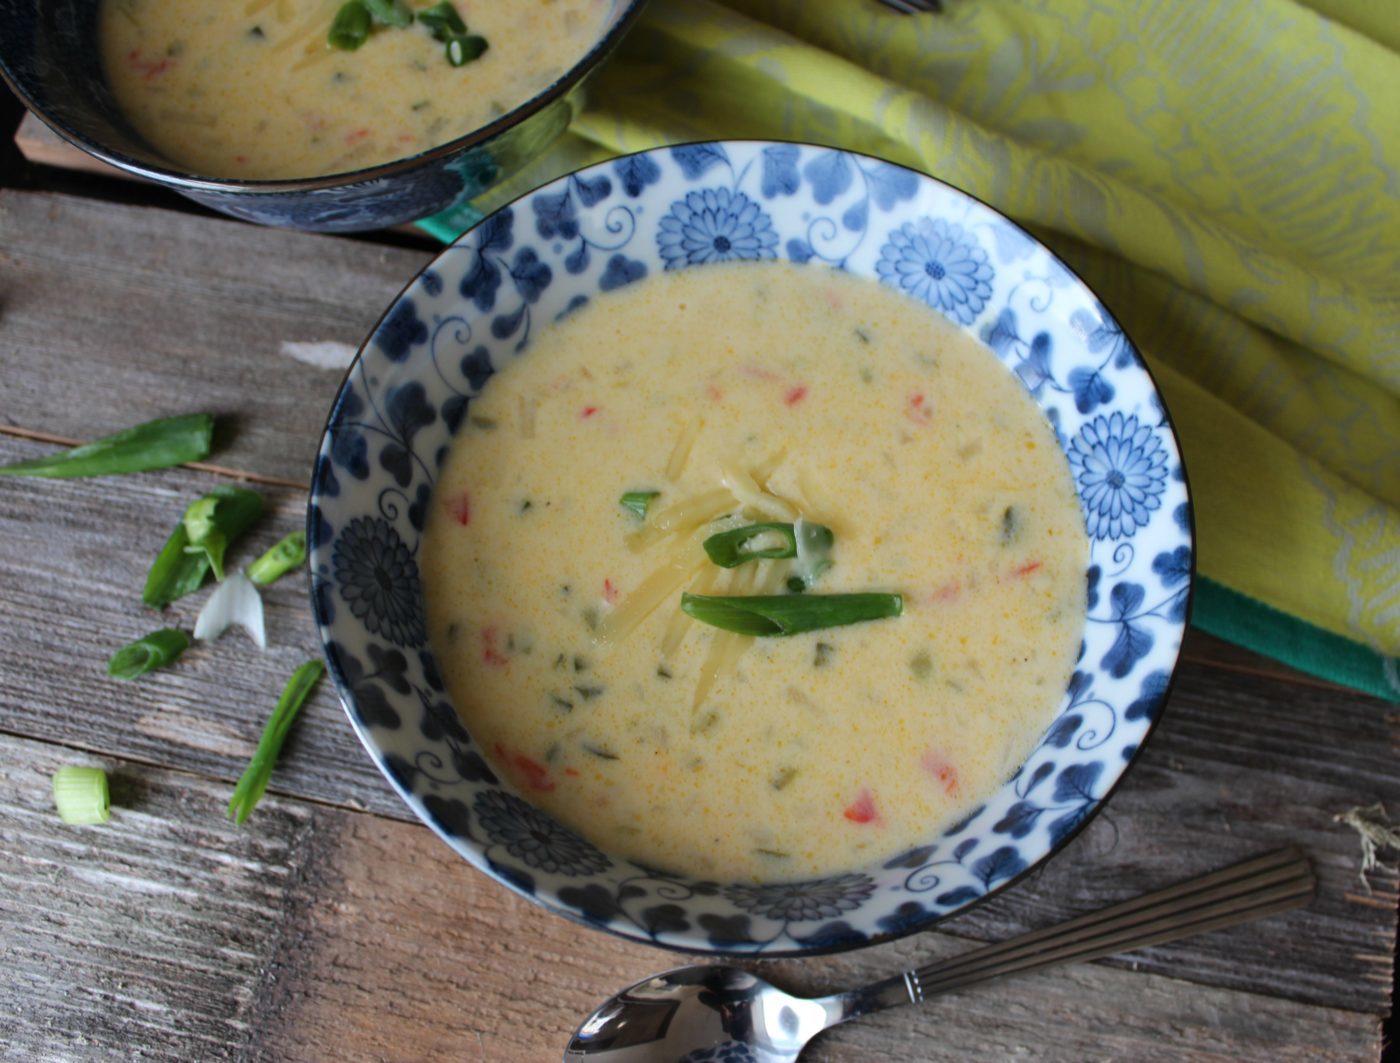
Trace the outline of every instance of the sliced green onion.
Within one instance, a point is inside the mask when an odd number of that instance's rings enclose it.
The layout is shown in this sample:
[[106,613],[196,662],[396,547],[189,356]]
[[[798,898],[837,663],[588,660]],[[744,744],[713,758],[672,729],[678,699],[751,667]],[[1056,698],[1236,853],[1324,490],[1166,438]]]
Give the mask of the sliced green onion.
[[301,565],[306,560],[306,531],[298,531],[289,534],[259,557],[247,570],[247,574],[253,583],[260,585],[270,584],[289,571]]
[[213,418],[205,413],[150,421],[59,453],[1,466],[0,475],[64,478],[121,474],[175,466],[207,457],[210,452]]
[[65,823],[76,825],[104,824],[109,818],[109,791],[107,774],[99,767],[61,766],[54,775],[52,783],[54,801],[60,818]]
[[418,22],[429,29],[435,40],[445,43],[455,36],[465,35],[468,29],[454,6],[447,0],[442,1],[417,13]]
[[408,27],[414,20],[413,10],[402,0],[362,0],[375,22],[385,25],[400,28]]
[[189,645],[189,639],[181,630],[164,627],[118,649],[109,660],[106,673],[112,677],[125,680],[132,680],[150,671],[168,664],[180,656]]
[[446,43],[445,52],[448,62],[454,67],[460,67],[476,60],[488,50],[489,44],[485,38],[475,35],[459,35],[451,37]]
[[792,575],[803,583],[804,589],[810,587],[833,563],[829,558],[834,539],[829,529],[822,525],[807,521],[800,517],[794,524],[794,532],[796,543],[796,560]]
[[328,34],[328,43],[335,48],[348,51],[356,50],[364,44],[370,32],[372,20],[370,10],[362,0],[348,0],[338,11],[333,21]]
[[640,519],[645,519],[651,503],[661,493],[657,491],[629,491],[621,495],[618,502],[622,507],[632,512]]
[[[161,608],[173,601],[197,590],[201,587],[211,567],[209,552],[200,546],[193,550],[183,517],[170,535],[149,572],[143,594],[143,603],[153,608]],[[213,520],[226,545],[232,542],[248,528],[261,513],[262,499],[256,492],[231,485],[219,485],[211,490],[205,498],[215,498],[219,504],[213,509]]]
[[770,637],[791,635],[872,620],[896,617],[902,613],[902,598],[899,594],[867,593],[822,595],[734,596],[708,596],[682,593],[681,609],[698,621],[724,630],[746,635]]
[[[701,544],[712,562],[724,568],[732,568],[751,560],[792,558],[798,556],[798,539],[792,523],[764,522],[733,529],[710,536]],[[816,541],[823,541],[828,549],[834,539],[829,528],[809,523],[805,526]],[[767,534],[776,534],[783,538],[784,544],[753,549],[748,548],[749,541]]]
[[266,790],[274,766],[289,731],[303,703],[324,672],[324,664],[317,659],[302,664],[290,677],[263,732],[256,750],[236,786],[228,808],[228,815],[241,825],[245,822]]
[[222,485],[189,505],[182,519],[187,541],[184,551],[189,554],[205,554],[218,580],[224,580],[223,557],[231,538],[228,532],[226,515],[232,511],[231,501],[238,500],[241,507],[253,507],[254,515],[261,510],[261,498],[256,492],[228,485]]

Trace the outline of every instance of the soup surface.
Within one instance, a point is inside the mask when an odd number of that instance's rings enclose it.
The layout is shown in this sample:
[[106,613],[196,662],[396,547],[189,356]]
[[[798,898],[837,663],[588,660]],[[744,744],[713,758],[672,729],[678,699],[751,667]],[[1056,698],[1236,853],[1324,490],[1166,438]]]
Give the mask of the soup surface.
[[[356,51],[332,49],[326,38],[342,0],[103,0],[99,19],[104,68],[115,97],[135,128],[158,150],[197,173],[225,178],[286,179],[344,172],[415,154],[480,128],[533,96],[571,68],[597,40],[611,0],[454,0],[470,34],[484,37],[490,47],[478,59],[454,68],[425,25],[376,28]],[[407,0],[416,12],[434,5],[428,0]]]
[[[725,881],[783,881],[859,867],[923,843],[1007,780],[1032,749],[1062,701],[1084,623],[1087,541],[1068,466],[1044,417],[1018,382],[987,350],[908,297],[841,272],[775,263],[733,263],[664,273],[592,302],[535,336],[527,353],[498,371],[473,403],[437,483],[422,557],[430,637],[457,709],[489,758],[534,803],[608,851],[661,867]],[[785,594],[796,573],[816,573],[804,594],[898,592],[902,615],[782,637],[736,635],[692,620],[678,608],[683,591],[728,595]],[[829,568],[807,556],[718,567],[701,544],[718,530],[798,518],[830,528]],[[644,520],[618,502],[627,492],[655,492]]]

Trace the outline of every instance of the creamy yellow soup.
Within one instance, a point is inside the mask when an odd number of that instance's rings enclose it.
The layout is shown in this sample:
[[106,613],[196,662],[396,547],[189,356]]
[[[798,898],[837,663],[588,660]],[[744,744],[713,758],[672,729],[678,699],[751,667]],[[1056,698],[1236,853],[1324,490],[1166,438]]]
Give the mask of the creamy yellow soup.
[[[926,841],[1006,781],[1034,746],[1061,703],[1082,631],[1088,546],[1069,470],[1048,423],[1015,378],[984,348],[908,297],[841,272],[773,263],[738,263],[665,273],[593,302],[533,338],[529,351],[490,379],[442,468],[423,548],[429,633],[458,712],[497,768],[534,803],[608,851],[676,871],[728,881],[785,881],[866,865]],[[902,597],[901,615],[788,636],[754,638],[693,621],[679,607],[683,592],[722,596],[784,595],[793,587],[808,595],[881,592]],[[831,530],[830,552],[744,563],[727,570],[709,560],[702,540],[736,526],[801,521]],[[642,519],[618,500],[635,492],[655,492]]]
[[[328,45],[328,32],[343,0],[102,0],[100,34],[106,77],[120,106],[138,132],[167,157],[201,174],[230,178],[289,179],[349,171],[414,154],[478,129],[535,95],[574,65],[598,39],[611,0],[454,0],[469,33],[484,38],[490,46],[478,59],[456,68],[447,61],[444,46],[418,21],[407,28],[376,27],[357,51],[342,51]],[[416,13],[434,5],[428,0],[407,0]]]

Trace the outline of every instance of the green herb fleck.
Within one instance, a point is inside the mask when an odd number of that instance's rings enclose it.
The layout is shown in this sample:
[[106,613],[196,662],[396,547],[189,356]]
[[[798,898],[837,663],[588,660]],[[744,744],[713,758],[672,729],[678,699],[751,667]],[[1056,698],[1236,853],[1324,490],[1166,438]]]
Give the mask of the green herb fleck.
[[290,677],[264,730],[254,754],[236,786],[228,807],[228,814],[240,824],[245,822],[266,790],[275,763],[292,725],[302,705],[324,672],[324,664],[317,659],[302,664]]
[[1014,506],[1007,506],[1003,513],[1001,521],[1000,539],[1001,545],[1009,545],[1015,542],[1020,536],[1023,522],[1020,514]]
[[574,707],[574,703],[555,693],[549,695],[551,701],[554,706],[564,712],[571,712]]
[[306,558],[306,531],[297,531],[287,535],[253,562],[247,570],[247,575],[252,582],[259,585],[267,585],[304,563]]
[[783,790],[794,779],[798,773],[798,769],[791,767],[784,767],[775,774],[770,781],[772,788],[779,791]]
[[[469,419],[473,425],[485,431],[490,431],[496,429],[498,422],[491,418],[485,416],[473,415]],[[418,110],[424,107],[430,106],[430,101],[424,101],[413,106],[413,110]]]
[[591,700],[602,695],[605,689],[601,686],[587,686],[579,685],[572,688],[580,697],[586,701]]
[[657,666],[656,674],[658,677],[667,680],[673,678],[673,673],[668,670],[664,664]]
[[791,854],[781,851],[764,848],[756,848],[753,850],[756,854],[773,859],[789,859]]
[[371,11],[362,0],[348,0],[338,11],[333,21],[328,34],[328,43],[335,48],[347,51],[354,51],[361,47],[368,37],[372,23]]
[[909,666],[912,673],[916,678],[922,681],[928,679],[932,672],[932,660],[928,650],[920,650],[910,659]]
[[206,413],[150,421],[59,453],[0,466],[0,475],[58,478],[68,478],[122,474],[176,466],[205,458],[210,453],[213,419]]
[[830,644],[823,642],[817,642],[815,646],[814,661],[814,667],[823,667],[828,664],[834,653],[834,647]]
[[581,743],[581,747],[588,753],[601,759],[615,761],[620,759],[619,755],[604,748],[587,743]]
[[652,500],[659,496],[659,491],[630,491],[624,493],[619,499],[619,504],[624,508],[632,512],[639,519],[645,519]]
[[182,631],[164,627],[118,649],[109,660],[107,670],[109,676],[124,680],[132,680],[148,672],[172,662],[189,646],[189,639]]

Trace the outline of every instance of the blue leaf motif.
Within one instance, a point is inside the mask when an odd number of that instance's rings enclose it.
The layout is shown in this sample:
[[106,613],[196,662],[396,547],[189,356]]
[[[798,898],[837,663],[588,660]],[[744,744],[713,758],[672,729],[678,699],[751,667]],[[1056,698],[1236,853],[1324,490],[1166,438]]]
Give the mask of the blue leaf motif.
[[1155,720],[1164,704],[1170,677],[1168,672],[1159,670],[1151,673],[1144,679],[1138,698],[1131,703],[1124,712],[1124,719],[1131,721],[1142,719]]
[[512,313],[496,316],[491,322],[491,334],[498,339],[504,339],[514,334],[521,327],[527,308],[528,304],[523,303]]
[[566,307],[556,315],[555,321],[558,321],[577,310],[589,302],[588,296],[581,294],[576,294],[570,300]]
[[819,205],[825,206],[833,201],[850,187],[853,179],[852,166],[845,153],[837,151],[827,151],[808,162],[802,171],[812,186],[815,200]]
[[973,864],[972,872],[988,889],[994,881],[1014,877],[1028,866],[1015,846],[1003,846]]
[[407,358],[413,346],[424,343],[428,338],[428,329],[419,317],[412,298],[403,297],[395,304],[376,333],[375,339],[379,347],[391,361],[402,362]]
[[541,193],[533,197],[532,204],[536,219],[536,230],[541,238],[548,239],[557,236],[566,240],[572,240],[578,236],[578,222],[570,191],[567,187],[562,192],[549,194]]
[[618,160],[614,163],[614,171],[618,174],[624,190],[629,197],[637,198],[648,185],[655,183],[660,179],[661,169],[650,156],[640,155]]
[[1031,832],[1044,809],[1039,806],[1020,800],[1012,806],[1004,817],[994,825],[993,830],[998,833],[1009,834],[1014,838],[1023,838]]
[[848,231],[859,232],[865,229],[868,223],[868,214],[869,198],[863,198],[846,210],[842,216],[842,224]]
[[408,509],[407,515],[411,525],[420,533],[424,530],[428,508],[431,489],[427,483],[419,483],[416,492],[415,499]]
[[1182,531],[1189,533],[1191,529],[1192,518],[1190,502],[1183,502],[1176,507],[1173,512],[1173,520]]
[[867,940],[866,936],[853,928],[845,920],[836,920],[820,926],[812,934],[794,938],[802,944],[821,949],[837,949],[862,944]]
[[1149,653],[1154,643],[1152,635],[1144,629],[1136,627],[1125,621],[1121,626],[1116,640],[1100,661],[1100,665],[1108,670],[1113,677],[1122,678],[1130,673],[1138,662]]
[[1086,819],[1092,807],[1092,803],[1085,803],[1074,810],[1060,817],[1052,822],[1048,829],[1050,843],[1052,848],[1057,848],[1070,838]]
[[533,896],[536,888],[533,876],[523,870],[488,860],[488,864],[492,872],[504,881],[526,895]]
[[722,916],[714,914],[702,914],[697,920],[704,930],[710,943],[717,946],[728,946],[754,943],[755,940],[750,929],[751,923],[747,915]]
[[1082,716],[1077,713],[1071,713],[1063,716],[1052,725],[1044,740],[1044,744],[1053,746],[1057,748],[1064,748],[1072,742],[1082,722]]
[[1015,372],[1028,390],[1035,393],[1050,376],[1049,359],[1052,348],[1052,340],[1049,332],[1041,331],[1032,338],[1027,356],[1016,367]]
[[1110,401],[1115,393],[1115,389],[1102,376],[1098,371],[1081,367],[1073,370],[1069,376],[1069,384],[1075,397],[1076,408],[1082,413],[1090,413],[1099,406]]
[[997,249],[998,258],[1003,262],[1011,262],[1031,255],[1035,250],[1034,241],[1025,233],[1016,227],[1002,224],[994,226],[992,230]]
[[799,156],[799,149],[793,144],[780,144],[765,148],[762,153],[761,192],[765,198],[771,198],[777,195],[791,195],[796,193],[800,186],[800,178],[797,171],[796,162]]
[[585,207],[592,207],[610,195],[612,190],[611,180],[605,175],[600,175],[590,180],[580,176],[573,178],[574,182],[578,189],[580,200]]
[[581,241],[578,248],[566,257],[564,263],[567,273],[575,275],[581,273],[588,267],[590,260],[590,253],[587,243]]
[[1173,551],[1159,553],[1152,562],[1152,568],[1162,579],[1164,585],[1170,588],[1189,580],[1191,569],[1191,550],[1185,546],[1179,546]]
[[929,845],[915,848],[892,858],[881,866],[885,869],[892,869],[901,868],[908,869],[917,868],[926,863],[937,847]]
[[708,143],[673,147],[670,152],[687,178],[691,180],[697,179],[714,166],[728,162],[728,156],[720,146]]
[[1087,607],[1090,612],[1097,606],[1099,598],[1098,589],[1098,584],[1102,574],[1101,566],[1093,565],[1086,571],[1086,585]]
[[787,242],[787,253],[790,260],[797,264],[804,264],[814,256],[813,250],[807,242],[794,238]]
[[430,793],[423,798],[424,805],[432,820],[449,835],[471,839],[475,837],[471,827],[469,808],[464,802],[454,798],[445,798]]
[[1034,771],[1026,787],[1025,792],[1027,796],[1043,781],[1054,771],[1055,766],[1053,762],[1046,761],[1041,763]]
[[961,842],[954,850],[952,855],[954,860],[960,863],[976,848],[979,843],[978,839],[972,838]]
[[879,209],[889,212],[900,200],[911,200],[916,196],[918,187],[918,178],[912,171],[886,163],[881,163],[866,171],[871,193]]
[[473,232],[476,245],[482,254],[488,251],[505,252],[513,245],[513,208],[506,208],[488,217]]
[[539,259],[534,248],[526,247],[519,250],[511,267],[511,275],[517,292],[530,303],[535,302],[552,280],[552,269]]
[[605,887],[596,883],[578,887],[566,887],[559,890],[559,898],[562,902],[579,911],[585,919],[594,924],[606,925],[622,913],[614,894]]
[[1002,309],[994,321],[984,326],[981,332],[981,338],[997,355],[1004,355],[1019,339],[1017,328],[1017,320],[1015,312],[1009,306]]
[[685,915],[685,909],[675,904],[662,904],[644,909],[641,913],[641,924],[653,938],[666,933],[680,933],[690,929],[690,924]]
[[960,907],[981,897],[982,893],[973,887],[969,886],[964,886],[942,893],[935,898],[935,903],[946,908]]
[[395,436],[407,446],[411,447],[412,441],[419,430],[434,423],[437,417],[436,408],[428,400],[424,385],[416,380],[388,389],[385,406],[387,419]]
[[639,260],[628,259],[624,254],[617,253],[610,258],[599,283],[600,290],[610,291],[646,277],[647,269],[645,263]]
[[1077,704],[1081,698],[1089,689],[1092,685],[1092,674],[1081,670],[1076,670],[1072,675],[1067,685],[1067,692],[1072,704]]
[[474,258],[471,266],[464,275],[459,286],[460,294],[465,298],[471,300],[480,312],[488,312],[495,307],[496,294],[501,282],[501,274],[494,261],[486,256],[484,250]]
[[889,915],[877,918],[877,925],[886,933],[892,935],[899,935],[908,931],[922,922],[928,914],[922,905],[913,901],[906,901],[899,905],[897,909]]
[[1145,590],[1141,585],[1128,581],[1124,581],[1115,585],[1110,595],[1112,618],[1120,621],[1129,618],[1142,603],[1145,597]]
[[421,276],[421,283],[425,292],[430,296],[435,297],[441,294],[444,286],[440,275],[434,269],[426,269]]
[[360,431],[343,428],[332,429],[330,458],[333,465],[359,480],[368,478],[370,471],[367,442],[364,435]]
[[978,805],[967,813],[964,817],[955,823],[944,829],[943,834],[944,837],[952,837],[956,835],[966,828],[972,821],[984,811],[985,805]]
[[1093,790],[1103,771],[1103,763],[1098,761],[1069,764],[1062,770],[1057,778],[1053,793],[1053,800],[1058,803],[1096,800]]
[[[441,416],[450,433],[455,434],[459,428],[467,409],[468,401],[467,396],[457,395],[452,395],[445,400],[440,409]],[[443,456],[439,456],[438,464],[440,464]]]
[[462,359],[460,365],[461,372],[474,392],[479,392],[495,371],[491,361],[488,349],[484,345],[480,345]]

